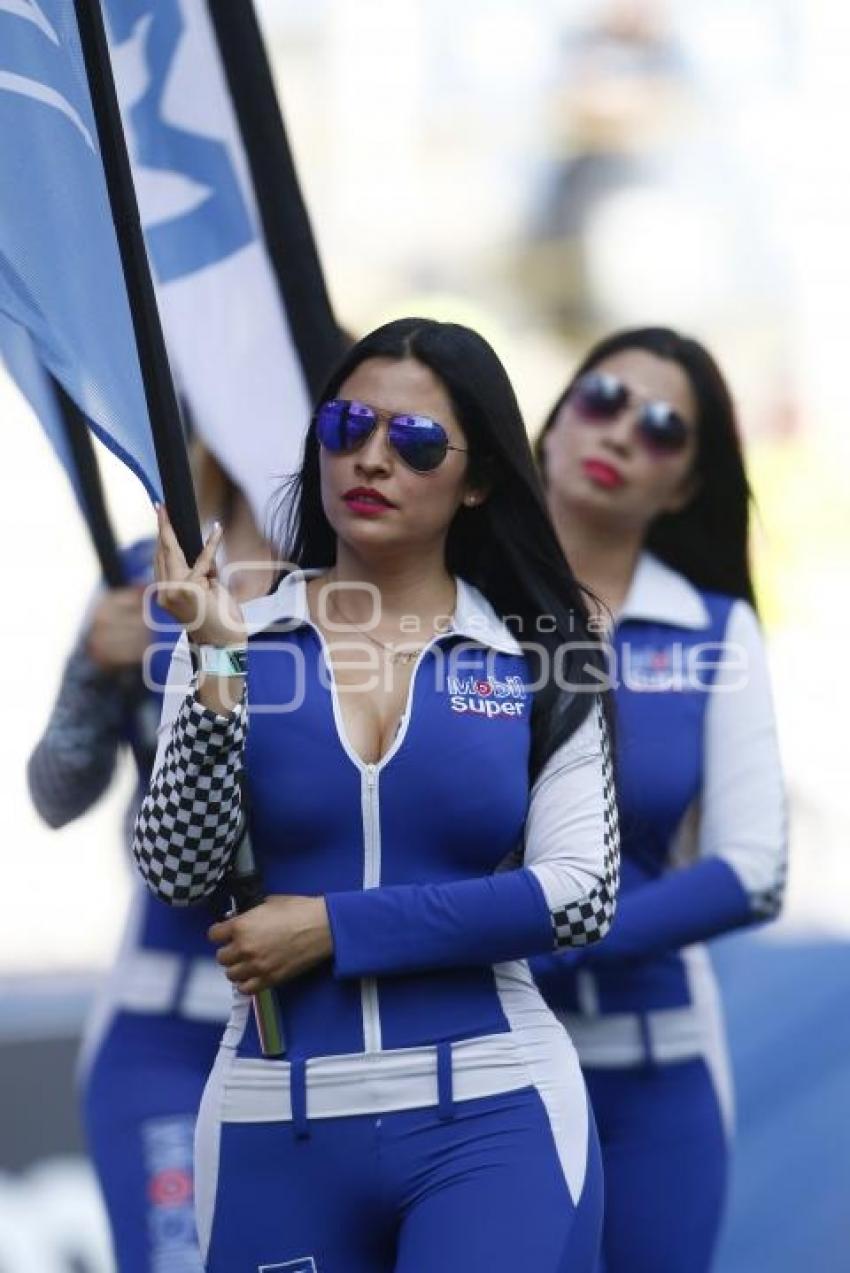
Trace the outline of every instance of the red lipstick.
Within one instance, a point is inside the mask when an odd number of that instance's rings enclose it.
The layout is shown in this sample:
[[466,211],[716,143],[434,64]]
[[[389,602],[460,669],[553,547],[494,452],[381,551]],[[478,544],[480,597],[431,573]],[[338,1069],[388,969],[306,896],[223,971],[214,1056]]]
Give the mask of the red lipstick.
[[606,489],[615,489],[621,487],[625,480],[619,470],[603,461],[595,459],[582,461],[583,469],[587,476],[597,485]]
[[379,517],[396,507],[384,496],[374,488],[356,487],[345,492],[342,498],[350,510],[360,516],[371,517]]

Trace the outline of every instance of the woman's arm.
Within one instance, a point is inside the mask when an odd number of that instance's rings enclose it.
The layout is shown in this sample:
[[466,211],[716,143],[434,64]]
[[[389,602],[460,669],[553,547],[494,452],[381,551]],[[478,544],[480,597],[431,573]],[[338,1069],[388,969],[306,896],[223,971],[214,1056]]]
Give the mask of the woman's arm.
[[[571,960],[589,967],[647,958],[775,917],[781,909],[787,872],[786,808],[765,650],[756,615],[745,602],[737,602],[730,615],[725,639],[744,653],[719,671],[705,714],[704,767],[696,861],[622,895],[615,924],[603,945]],[[545,992],[548,978],[557,976],[558,964],[571,963],[567,960],[535,960],[533,970]]]
[[597,701],[580,729],[553,755],[533,790],[527,819],[523,868],[481,878],[443,884],[391,886],[331,894],[325,899],[333,938],[335,973],[342,978],[398,973],[434,968],[487,965],[547,951],[566,945],[587,945],[605,936],[613,915],[618,880],[619,837],[610,758],[601,704]]
[[115,768],[119,748],[124,738],[124,704],[116,680],[96,664],[87,653],[85,636],[78,641],[65,666],[58,694],[45,731],[30,756],[27,766],[27,778],[31,798],[39,815],[53,829],[61,828],[90,809],[109,787]]
[[239,838],[242,817],[240,780],[246,732],[247,710],[244,695],[233,711],[224,716],[201,703],[194,685],[188,642],[184,633],[176,645],[169,670],[159,730],[159,743],[150,786],[138,813],[133,840],[133,852],[145,882],[154,894],[174,907],[203,903],[215,892],[226,871]]
[[[145,883],[159,898],[177,907],[203,902],[214,893],[226,871],[240,835],[242,818],[240,786],[247,718],[244,679],[206,675],[199,691],[193,684],[193,672],[187,637],[184,631],[172,655],[164,697],[157,754],[150,786],[140,808],[133,837],[133,851]],[[198,645],[245,646],[246,634],[241,609],[216,576],[215,555],[221,539],[221,526],[217,523],[193,566],[189,567],[163,505],[157,505],[158,537],[154,563],[159,602],[188,631]]]
[[[144,589],[137,583],[113,589],[98,590],[88,608],[78,641],[65,667],[57,699],[46,730],[29,759],[27,772],[30,794],[37,811],[51,827],[59,828],[87,811],[110,786],[120,745],[130,741],[132,731],[129,720],[128,673],[131,687],[145,654],[150,635],[144,620]],[[138,557],[148,552],[145,544],[123,551],[122,561],[129,574],[138,566]]]

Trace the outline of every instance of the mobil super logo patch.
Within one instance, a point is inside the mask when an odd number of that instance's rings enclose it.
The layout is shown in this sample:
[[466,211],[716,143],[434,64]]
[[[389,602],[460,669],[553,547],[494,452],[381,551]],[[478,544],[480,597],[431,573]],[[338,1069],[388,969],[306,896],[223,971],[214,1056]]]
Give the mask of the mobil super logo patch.
[[447,686],[451,710],[456,713],[478,715],[490,720],[524,717],[527,705],[527,694],[520,676],[510,676],[501,681],[492,677],[482,677],[472,675],[463,677],[447,677]]
[[658,692],[662,693],[711,690],[720,671],[726,675],[725,684],[730,688],[739,688],[745,681],[729,681],[729,673],[746,677],[746,651],[730,642],[708,642],[686,645],[680,641],[666,645],[634,645],[627,643],[622,646],[618,683],[635,692]]
[[675,691],[683,689],[685,682],[681,643],[677,643],[666,647],[641,647],[629,650],[626,682],[630,688],[640,691]]

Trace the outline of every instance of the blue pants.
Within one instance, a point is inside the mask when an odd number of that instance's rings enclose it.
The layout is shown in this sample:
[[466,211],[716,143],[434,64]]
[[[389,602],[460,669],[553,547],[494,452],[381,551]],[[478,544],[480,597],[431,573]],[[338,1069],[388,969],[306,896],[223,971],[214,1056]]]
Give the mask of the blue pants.
[[438,1108],[311,1120],[308,1137],[298,1139],[291,1123],[222,1123],[218,1175],[207,1273],[479,1273],[593,1273],[598,1256],[602,1214],[602,1178],[596,1134],[591,1120],[586,1178],[577,1207],[570,1197],[545,1108],[535,1088],[528,1088],[496,1096],[455,1103],[453,1117],[441,1119]]
[[605,1216],[602,1263],[598,1273],[708,1273],[722,1216],[727,1171],[728,1147],[716,1093],[708,1067],[701,1059],[628,1070],[601,1069],[584,1071],[599,1131],[605,1175]]
[[118,1273],[202,1273],[194,1216],[193,1140],[196,1115],[203,1089],[220,1041],[222,1025],[193,1022],[178,1017],[117,1013],[86,1077],[83,1093],[83,1116],[90,1152],[108,1211]]

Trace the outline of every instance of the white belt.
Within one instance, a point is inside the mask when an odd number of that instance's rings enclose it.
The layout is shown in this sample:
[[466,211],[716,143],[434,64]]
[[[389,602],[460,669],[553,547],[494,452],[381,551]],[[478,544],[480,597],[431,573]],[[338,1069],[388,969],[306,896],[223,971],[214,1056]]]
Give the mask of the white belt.
[[115,967],[111,978],[110,997],[115,1006],[127,1011],[150,1014],[172,1012],[190,1020],[225,1024],[232,1006],[233,990],[222,969],[213,959],[197,957],[189,959],[176,953],[142,949],[135,949],[123,957]]
[[701,1013],[691,1006],[653,1011],[643,1014],[610,1014],[594,1016],[561,1012],[555,1013],[569,1033],[583,1066],[603,1068],[623,1068],[655,1062],[662,1063],[693,1059],[704,1055],[709,1044],[707,1024]]
[[[347,1054],[309,1058],[305,1062],[306,1119],[313,1119],[372,1114],[440,1105],[437,1047],[425,1046],[372,1053]],[[291,1066],[288,1062],[235,1057],[223,1048],[216,1066],[221,1095],[219,1115],[223,1122],[239,1123],[284,1122],[293,1120]],[[532,1081],[511,1034],[507,1033],[459,1041],[450,1045],[451,1100],[460,1101],[501,1094],[530,1086]]]

